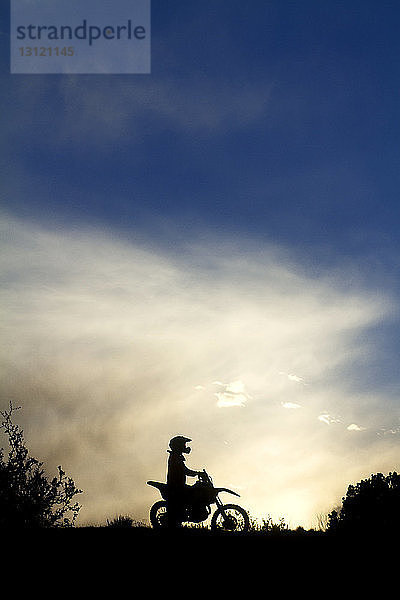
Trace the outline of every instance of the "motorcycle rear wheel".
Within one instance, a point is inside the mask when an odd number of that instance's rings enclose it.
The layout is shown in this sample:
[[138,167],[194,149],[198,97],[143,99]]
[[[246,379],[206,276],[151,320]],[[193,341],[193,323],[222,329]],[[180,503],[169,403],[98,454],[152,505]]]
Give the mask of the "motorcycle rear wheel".
[[151,507],[150,512],[150,522],[153,528],[155,529],[168,528],[168,522],[167,505],[166,501],[158,501]]
[[218,507],[214,513],[211,520],[211,530],[215,531],[236,532],[247,532],[250,526],[249,514],[240,506],[232,504],[227,504],[222,507]]

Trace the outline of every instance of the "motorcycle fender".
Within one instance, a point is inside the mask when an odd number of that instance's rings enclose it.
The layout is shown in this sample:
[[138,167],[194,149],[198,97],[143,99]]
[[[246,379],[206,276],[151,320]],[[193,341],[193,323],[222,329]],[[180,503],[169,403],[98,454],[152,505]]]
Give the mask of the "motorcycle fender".
[[232,494],[238,497],[241,495],[227,488],[217,488],[216,491],[218,493],[223,492],[227,492]]

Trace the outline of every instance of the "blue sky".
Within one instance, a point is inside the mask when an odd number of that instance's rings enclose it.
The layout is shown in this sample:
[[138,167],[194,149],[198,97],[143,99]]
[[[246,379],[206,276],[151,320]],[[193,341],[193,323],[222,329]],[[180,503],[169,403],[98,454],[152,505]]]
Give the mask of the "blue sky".
[[[288,321],[304,302],[324,314],[331,301],[338,309],[338,332],[328,330],[334,345],[338,333],[349,331],[344,312],[360,310],[359,329],[353,324],[351,350],[339,343],[341,382],[352,399],[346,407],[358,426],[366,411],[379,417],[350,435],[384,426],[395,431],[381,464],[367,461],[376,453],[376,439],[358,443],[363,462],[359,471],[343,472],[356,479],[371,469],[391,468],[397,445],[398,327],[399,184],[400,8],[398,2],[281,0],[245,2],[152,0],[152,73],[148,75],[9,75],[8,11],[2,4],[1,41],[2,214],[7,232],[6,255],[9,259],[7,307],[11,323],[17,323],[15,298],[10,291],[51,288],[58,281],[68,298],[75,297],[66,285],[83,285],[72,264],[58,271],[44,260],[43,240],[59,236],[60,248],[92,241],[91,251],[86,247],[86,271],[102,244],[120,258],[120,243],[146,264],[156,256],[152,269],[162,277],[164,261],[185,273],[190,281],[204,281],[204,306],[212,295],[215,274],[220,272],[224,297],[233,298],[232,286],[241,294],[231,302],[247,323],[246,293],[260,310],[270,289],[278,305],[282,294],[304,299],[289,309]],[[220,373],[210,370],[211,377],[234,390],[249,384],[252,370],[233,354]],[[326,390],[339,378],[335,367],[308,370]],[[24,247],[35,253],[38,279],[31,280],[21,259]],[[275,371],[291,375],[298,366],[307,380],[307,362],[284,364],[289,353]],[[343,492],[348,480],[333,482],[327,503]],[[262,289],[262,264],[271,264],[287,283],[269,273]],[[21,347],[28,354],[36,337],[27,338],[21,325]],[[293,517],[307,522],[313,508],[305,508]],[[178,304],[189,310],[182,283]],[[28,322],[38,316],[26,298]],[[170,425],[195,427],[187,417]],[[263,384],[257,376],[252,383],[257,397]],[[49,362],[46,367],[57,381],[59,370]],[[331,412],[331,406],[320,406],[315,417]],[[52,338],[40,341],[40,348],[53,348]],[[56,451],[51,445],[39,450],[50,457]],[[289,383],[299,384],[296,394],[304,394],[304,385],[292,378]],[[71,465],[79,471],[83,458],[71,459]],[[219,300],[214,298],[209,309],[215,312]],[[327,335],[326,323],[315,339]],[[313,345],[309,360],[320,354]],[[44,265],[55,281],[46,280]],[[280,312],[276,320],[283,325],[286,319]],[[370,350],[357,354],[357,344]],[[309,298],[308,290],[315,288],[315,298]],[[308,336],[299,330],[296,341]],[[323,441],[326,454],[332,442]],[[98,507],[89,514],[102,515]],[[209,346],[216,343],[210,332]]]
[[[308,254],[321,253],[323,258],[373,252],[385,262],[388,249],[397,250],[398,211],[397,207],[398,159],[398,30],[400,13],[397,3],[341,2],[212,2],[203,2],[200,10],[195,2],[152,3],[152,76],[82,76],[68,80],[64,76],[19,78],[8,75],[8,36],[3,35],[4,120],[13,115],[6,165],[17,161],[26,174],[18,199],[5,199],[13,211],[29,216],[43,213],[59,223],[66,221],[103,222],[119,227],[156,229],[157,219],[168,218],[180,231],[196,230],[196,224],[220,231],[282,242]],[[49,178],[58,191],[36,194],[32,183],[46,187]],[[75,131],[68,131],[71,121],[86,119]],[[33,87],[30,107],[22,94]]]

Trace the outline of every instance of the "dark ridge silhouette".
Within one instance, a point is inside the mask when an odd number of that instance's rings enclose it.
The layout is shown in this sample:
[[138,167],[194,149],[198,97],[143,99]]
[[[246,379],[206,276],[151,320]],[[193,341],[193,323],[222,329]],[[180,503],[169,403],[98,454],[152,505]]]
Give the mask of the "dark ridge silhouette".
[[[90,552],[107,545],[116,548],[128,548],[146,552],[161,551],[167,554],[175,544],[193,552],[236,551],[253,553],[271,558],[274,553],[293,551],[298,561],[298,549],[305,548],[317,559],[321,553],[344,552],[347,547],[358,547],[359,553],[368,548],[387,548],[386,540],[398,539],[400,532],[400,476],[395,471],[386,476],[379,473],[348,487],[341,508],[330,512],[327,527],[315,530],[302,528],[290,529],[283,519],[275,524],[269,516],[259,523],[240,506],[222,503],[218,494],[225,492],[238,495],[226,488],[215,488],[206,470],[194,471],[185,466],[183,454],[189,454],[188,439],[178,435],[171,440],[166,483],[149,481],[164,497],[150,508],[150,524],[138,521],[129,515],[119,515],[107,520],[104,525],[80,526],[75,523],[80,507],[73,499],[80,491],[59,466],[59,476],[48,481],[44,473],[41,462],[30,456],[25,444],[22,431],[12,420],[15,409],[10,402],[10,410],[0,412],[2,419],[0,426],[7,436],[10,447],[7,460],[0,449],[0,525],[3,543],[33,546],[41,539],[51,547],[80,547]],[[197,477],[199,481],[190,486],[186,484],[186,476]],[[172,492],[172,518],[168,515]]]

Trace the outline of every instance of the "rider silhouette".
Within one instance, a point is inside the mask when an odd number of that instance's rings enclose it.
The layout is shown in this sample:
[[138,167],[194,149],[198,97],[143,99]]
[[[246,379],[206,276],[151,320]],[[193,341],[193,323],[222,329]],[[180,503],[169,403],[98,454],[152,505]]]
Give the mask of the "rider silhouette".
[[189,496],[192,491],[192,486],[186,483],[186,476],[194,476],[201,475],[202,471],[195,471],[188,468],[185,464],[185,458],[182,454],[190,454],[191,448],[185,445],[193,440],[183,436],[176,436],[169,441],[170,450],[166,450],[169,454],[168,461],[167,479],[168,491],[168,510],[170,521],[173,526],[179,525],[181,520],[182,512],[183,507]]

